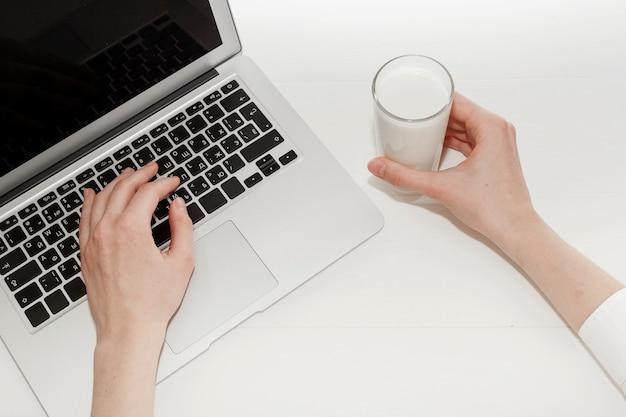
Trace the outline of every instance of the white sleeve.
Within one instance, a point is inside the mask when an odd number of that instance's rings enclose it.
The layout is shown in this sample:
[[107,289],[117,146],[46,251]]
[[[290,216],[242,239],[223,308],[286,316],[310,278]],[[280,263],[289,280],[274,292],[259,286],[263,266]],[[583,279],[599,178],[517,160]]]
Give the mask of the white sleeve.
[[588,317],[579,330],[579,336],[624,394],[626,394],[626,287],[613,294]]

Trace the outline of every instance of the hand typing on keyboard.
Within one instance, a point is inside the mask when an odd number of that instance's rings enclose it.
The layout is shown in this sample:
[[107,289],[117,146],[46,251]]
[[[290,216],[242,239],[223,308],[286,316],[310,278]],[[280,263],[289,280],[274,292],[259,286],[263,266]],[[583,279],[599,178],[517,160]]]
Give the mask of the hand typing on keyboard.
[[192,222],[181,198],[175,199],[170,206],[169,219],[171,230],[170,250],[162,252],[155,246],[150,225],[151,217],[159,201],[176,189],[179,184],[178,177],[166,177],[151,181],[158,169],[157,163],[150,163],[136,171],[128,168],[99,193],[86,188],[80,228],[81,267],[87,288],[89,305],[96,325],[97,341],[94,357],[94,383],[93,416],[138,414],[132,411],[152,409],[154,400],[154,384],[158,360],[168,322],[180,304],[193,270]]

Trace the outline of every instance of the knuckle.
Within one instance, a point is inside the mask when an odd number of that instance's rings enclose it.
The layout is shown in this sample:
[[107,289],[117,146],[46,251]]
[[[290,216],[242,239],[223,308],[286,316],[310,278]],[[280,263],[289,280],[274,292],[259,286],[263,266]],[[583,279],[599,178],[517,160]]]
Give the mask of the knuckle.
[[94,228],[90,238],[95,242],[97,246],[106,246],[111,240],[114,234],[112,230],[113,228],[106,219],[102,219]]

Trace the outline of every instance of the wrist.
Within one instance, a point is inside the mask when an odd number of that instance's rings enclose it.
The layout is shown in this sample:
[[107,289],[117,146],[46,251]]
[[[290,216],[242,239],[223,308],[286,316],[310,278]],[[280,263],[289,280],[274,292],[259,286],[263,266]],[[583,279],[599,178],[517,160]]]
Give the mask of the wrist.
[[528,207],[520,208],[514,215],[508,216],[508,221],[503,221],[496,225],[494,229],[484,234],[516,263],[520,264],[520,251],[526,251],[528,248],[536,246],[533,242],[540,241],[544,239],[550,240],[554,233],[551,228],[547,225],[530,204]]
[[105,330],[101,330],[97,332],[96,350],[105,351],[110,350],[114,352],[127,353],[135,351],[139,351],[147,353],[160,353],[165,337],[165,328],[158,327],[140,326],[126,326],[119,328],[109,328]]
[[94,373],[92,417],[112,417],[124,415],[133,416],[153,416],[154,396],[154,390],[159,360],[165,332],[136,327],[122,331],[99,332],[94,353]]

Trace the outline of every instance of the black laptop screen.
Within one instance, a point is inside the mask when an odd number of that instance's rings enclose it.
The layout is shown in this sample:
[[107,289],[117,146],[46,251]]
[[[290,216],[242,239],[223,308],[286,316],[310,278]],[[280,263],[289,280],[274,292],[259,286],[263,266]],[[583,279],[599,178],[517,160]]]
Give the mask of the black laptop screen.
[[0,152],[0,178],[6,174],[157,83],[222,44],[208,0],[64,0],[60,1],[40,0],[2,0],[0,7]]

